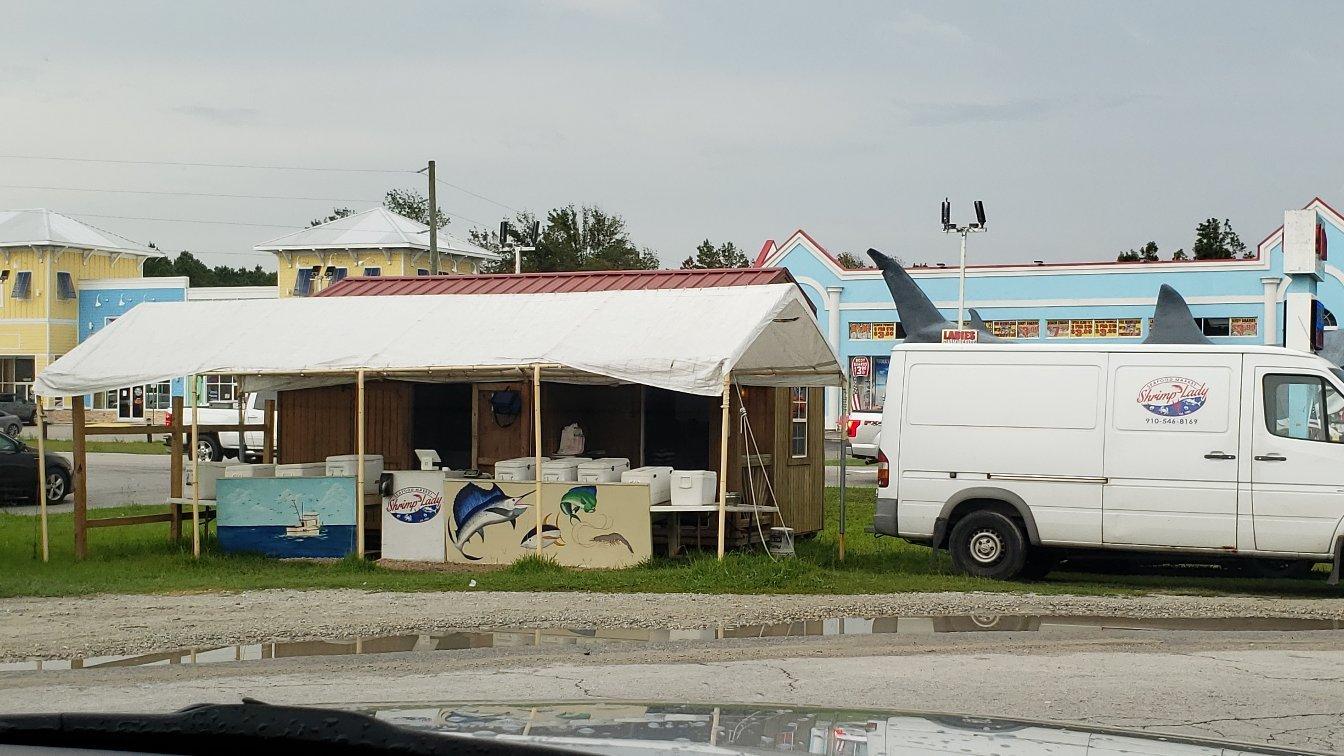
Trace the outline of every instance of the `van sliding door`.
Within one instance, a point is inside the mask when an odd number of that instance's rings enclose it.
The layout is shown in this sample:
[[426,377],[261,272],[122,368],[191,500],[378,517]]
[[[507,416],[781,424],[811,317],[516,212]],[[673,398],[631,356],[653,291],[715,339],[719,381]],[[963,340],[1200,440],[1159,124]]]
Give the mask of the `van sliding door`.
[[1237,542],[1237,477],[1238,471],[1241,355],[1231,354],[1115,353],[1110,356],[1111,396],[1105,455],[1105,475],[1108,480],[1103,493],[1103,542],[1107,544],[1220,549],[1235,549]]

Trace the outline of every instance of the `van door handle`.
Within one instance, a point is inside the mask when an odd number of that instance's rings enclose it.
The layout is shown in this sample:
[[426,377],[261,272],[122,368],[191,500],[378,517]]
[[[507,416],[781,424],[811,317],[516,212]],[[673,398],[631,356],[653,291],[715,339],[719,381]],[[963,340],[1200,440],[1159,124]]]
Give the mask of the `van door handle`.
[[1219,451],[1214,451],[1204,455],[1204,459],[1217,460],[1232,460],[1236,458],[1235,455],[1229,454]]
[[1264,455],[1258,455],[1254,456],[1254,460],[1259,461],[1271,462],[1282,461],[1286,461],[1286,456],[1275,453]]

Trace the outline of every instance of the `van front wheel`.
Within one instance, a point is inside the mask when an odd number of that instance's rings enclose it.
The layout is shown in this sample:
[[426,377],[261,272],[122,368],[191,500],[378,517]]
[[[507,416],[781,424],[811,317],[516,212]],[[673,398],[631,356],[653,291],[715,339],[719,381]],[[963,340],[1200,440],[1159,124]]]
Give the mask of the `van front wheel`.
[[1014,579],[1022,572],[1026,559],[1027,543],[1022,531],[1012,519],[999,512],[988,510],[981,510],[970,513],[957,522],[950,534],[949,547],[954,567],[959,571],[972,576],[1004,580]]

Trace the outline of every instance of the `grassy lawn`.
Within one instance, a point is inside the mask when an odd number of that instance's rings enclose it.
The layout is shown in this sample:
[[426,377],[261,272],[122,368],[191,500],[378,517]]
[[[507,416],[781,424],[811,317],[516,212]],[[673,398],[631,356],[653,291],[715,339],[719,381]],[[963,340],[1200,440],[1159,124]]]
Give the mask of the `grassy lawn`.
[[[847,457],[846,464],[848,466],[855,466],[860,467],[869,466],[870,464],[867,460],[854,457]],[[838,467],[839,465],[839,458],[828,458],[825,462],[825,466]]]
[[[76,563],[72,555],[72,516],[58,514],[51,519],[52,562],[43,565],[37,554],[37,517],[0,513],[0,596],[186,592],[272,588],[351,588],[400,591],[465,590],[469,579],[477,580],[476,590],[625,591],[715,593],[808,593],[845,594],[944,590],[1129,595],[1148,592],[1221,593],[1338,597],[1342,592],[1325,584],[1322,571],[1311,580],[1255,580],[1198,573],[1167,575],[1052,574],[1046,582],[1010,583],[980,580],[951,574],[945,553],[931,560],[929,550],[889,538],[878,540],[863,530],[872,522],[874,489],[851,490],[846,561],[836,560],[837,489],[828,489],[829,527],[813,541],[799,541],[797,559],[773,562],[764,554],[734,554],[721,564],[711,556],[682,560],[657,559],[633,568],[612,571],[576,570],[530,560],[492,570],[409,572],[348,560],[333,564],[285,562],[255,556],[220,554],[210,539],[201,560],[192,560],[189,541],[180,546],[168,542],[166,523],[90,530],[90,558]],[[163,511],[156,507],[130,507],[97,511],[97,516]]]
[[[144,441],[138,441],[88,440],[86,444],[86,452],[95,453],[169,454],[169,448],[159,441],[150,442]],[[71,440],[50,439],[44,442],[45,451],[58,452],[71,452],[74,444]],[[36,439],[27,439],[24,443],[35,449],[37,445]]]

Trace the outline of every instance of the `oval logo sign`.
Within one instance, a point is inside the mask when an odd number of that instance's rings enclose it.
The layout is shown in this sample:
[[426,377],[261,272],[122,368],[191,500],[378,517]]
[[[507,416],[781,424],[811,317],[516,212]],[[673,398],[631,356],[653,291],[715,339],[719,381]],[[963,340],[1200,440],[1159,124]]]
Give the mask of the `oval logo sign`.
[[388,513],[399,521],[413,524],[425,522],[435,517],[442,507],[443,497],[441,493],[423,487],[409,486],[394,491],[385,506]]
[[1208,388],[1206,384],[1182,377],[1163,377],[1144,384],[1138,392],[1137,401],[1150,413],[1165,417],[1183,417],[1196,412],[1204,406],[1208,395]]

